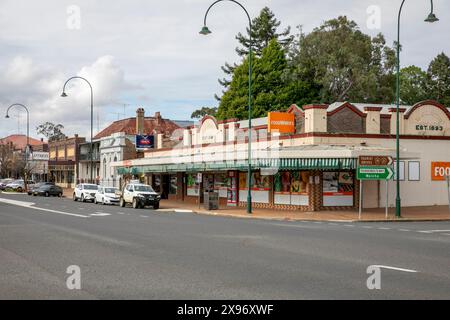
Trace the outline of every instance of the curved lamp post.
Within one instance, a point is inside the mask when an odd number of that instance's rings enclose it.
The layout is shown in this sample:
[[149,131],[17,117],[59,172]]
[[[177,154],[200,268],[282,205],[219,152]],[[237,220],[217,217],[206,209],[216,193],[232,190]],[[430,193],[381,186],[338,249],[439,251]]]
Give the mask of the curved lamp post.
[[[399,218],[401,217],[401,209],[400,186],[400,182],[399,178],[400,170],[400,151],[399,124],[400,120],[399,116],[400,94],[400,21],[402,9],[405,2],[405,0],[403,0],[400,6],[398,14],[397,44],[397,59],[396,92],[396,217]],[[431,4],[431,11],[428,16],[424,21],[432,23],[439,20],[433,12],[433,0],[430,0]]]
[[249,57],[249,66],[248,99],[248,115],[249,119],[248,134],[248,163],[247,186],[248,190],[247,201],[247,213],[252,214],[251,178],[251,139],[252,121],[251,92],[251,88],[252,82],[251,78],[252,74],[252,38],[251,34],[252,26],[252,22],[249,14],[245,7],[237,1],[233,0],[218,0],[213,3],[210,6],[207,10],[204,17],[204,25],[199,33],[203,35],[207,35],[211,33],[211,32],[207,26],[206,22],[208,14],[211,8],[218,3],[224,1],[230,1],[236,4],[242,8],[245,12],[247,16],[249,25],[250,36]]
[[69,96],[65,93],[66,86],[71,80],[75,79],[79,79],[83,80],[89,85],[91,94],[90,106],[91,114],[90,135],[91,135],[90,140],[90,182],[93,183],[93,89],[89,81],[86,79],[82,77],[78,76],[74,76],[74,77],[69,78],[65,83],[63,87],[63,91],[61,95],[61,97],[65,97]]
[[26,190],[27,183],[27,179],[28,179],[27,175],[28,161],[29,141],[29,111],[27,107],[25,105],[16,103],[9,106],[7,109],[5,118],[10,118],[9,115],[9,110],[13,107],[21,107],[26,110],[27,116],[27,139],[25,151],[25,177],[24,182],[25,188]]

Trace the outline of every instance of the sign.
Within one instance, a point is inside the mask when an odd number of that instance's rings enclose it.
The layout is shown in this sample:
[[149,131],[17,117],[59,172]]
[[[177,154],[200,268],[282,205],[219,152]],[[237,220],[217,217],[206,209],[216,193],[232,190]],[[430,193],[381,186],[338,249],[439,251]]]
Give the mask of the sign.
[[445,177],[450,175],[450,162],[431,162],[431,177],[432,181],[445,181]]
[[33,152],[30,156],[31,160],[42,161],[49,161],[49,152]]
[[268,132],[291,133],[295,133],[295,115],[292,113],[273,112],[269,112],[268,115]]
[[154,136],[152,135],[136,135],[136,148],[139,149],[149,149],[154,148]]
[[393,170],[389,167],[358,167],[357,172],[357,176],[358,180],[388,180],[392,178],[394,173]]
[[392,165],[393,161],[392,157],[388,156],[360,156],[359,159],[359,166],[387,166]]

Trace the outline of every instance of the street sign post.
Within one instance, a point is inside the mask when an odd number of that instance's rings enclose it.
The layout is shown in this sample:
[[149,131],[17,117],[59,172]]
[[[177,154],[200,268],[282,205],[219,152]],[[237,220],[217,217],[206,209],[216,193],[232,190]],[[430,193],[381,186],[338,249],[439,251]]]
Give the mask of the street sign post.
[[393,177],[394,173],[392,169],[389,167],[358,167],[357,172],[357,176],[358,180],[389,180]]
[[393,162],[393,158],[389,156],[360,156],[358,159],[357,178],[360,182],[360,192],[359,215],[359,219],[361,219],[362,210],[362,206],[363,180],[368,180],[374,181],[386,180],[386,201],[385,214],[386,220],[388,217],[388,181],[393,177],[394,173],[393,169],[390,167]]

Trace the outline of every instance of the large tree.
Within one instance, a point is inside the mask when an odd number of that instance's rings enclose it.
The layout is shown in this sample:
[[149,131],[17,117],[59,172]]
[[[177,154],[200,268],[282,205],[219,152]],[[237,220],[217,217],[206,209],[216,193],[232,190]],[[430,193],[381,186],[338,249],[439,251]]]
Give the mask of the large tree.
[[319,100],[323,102],[329,102],[349,100],[376,103],[385,103],[392,102],[394,97],[394,77],[393,72],[395,64],[395,57],[394,50],[386,45],[384,37],[380,34],[373,38],[361,32],[355,22],[347,19],[344,15],[334,19],[327,21],[307,35],[302,34],[298,42],[298,52],[293,58],[291,63],[294,71],[293,77],[297,76],[314,82],[320,90]]
[[434,99],[448,107],[450,106],[450,60],[448,56],[443,53],[441,53],[432,60],[428,68],[427,74],[428,76],[428,83],[430,98]]
[[0,177],[5,178],[10,177],[13,169],[14,163],[14,149],[12,145],[8,143],[0,143]]
[[400,74],[400,99],[401,103],[405,104],[412,105],[416,103],[431,98],[427,89],[427,73],[420,68],[415,65],[404,68],[402,68]]
[[67,137],[63,134],[62,130],[64,127],[63,125],[59,124],[56,125],[50,122],[46,122],[43,124],[39,125],[36,129],[37,133],[40,134],[44,135],[48,140],[50,142],[66,138]]
[[200,119],[204,117],[206,115],[215,116],[217,112],[217,108],[215,107],[203,107],[200,109],[196,110],[191,114],[191,118],[194,119]]
[[[236,47],[236,51],[240,57],[248,56],[250,45],[250,34],[252,38],[253,50],[256,57],[260,57],[264,48],[266,48],[271,40],[275,39],[286,49],[292,41],[293,37],[290,33],[290,26],[281,31],[278,30],[281,24],[281,22],[276,19],[275,15],[268,7],[264,7],[260,12],[258,16],[252,19],[252,31],[247,26],[246,30],[246,34],[238,33],[236,38],[241,46]],[[226,62],[224,66],[221,67],[222,71],[228,76],[232,76],[234,71],[237,66],[236,64],[232,65]],[[221,85],[226,89],[227,89],[230,84],[231,79],[223,78],[218,80]],[[220,98],[215,94],[216,99],[220,100]]]
[[[268,111],[281,110],[286,109],[292,101],[289,95],[291,89],[288,83],[283,76],[287,66],[287,61],[285,55],[285,51],[276,39],[272,39],[267,46],[263,50],[260,58],[254,57],[254,66],[252,76],[252,104],[253,106],[252,117],[261,117],[266,116]],[[248,59],[245,59],[242,65],[238,66],[235,70],[230,87],[225,93],[220,103],[216,116],[220,119],[233,118],[248,119]]]

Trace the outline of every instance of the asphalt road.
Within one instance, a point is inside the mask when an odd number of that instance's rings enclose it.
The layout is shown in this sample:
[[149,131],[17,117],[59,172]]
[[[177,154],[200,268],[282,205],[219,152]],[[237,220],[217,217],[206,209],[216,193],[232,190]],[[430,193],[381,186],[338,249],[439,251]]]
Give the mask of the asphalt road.
[[[390,223],[288,222],[229,218],[143,209],[138,210],[76,202],[69,199],[50,198],[0,194],[0,299],[450,299],[450,222]],[[382,265],[381,272],[381,289],[368,290],[366,283],[368,277],[367,268],[371,265]],[[79,265],[81,272],[81,290],[69,290],[65,282],[70,275],[65,272],[70,265]],[[391,268],[410,269],[417,272],[408,272]]]

